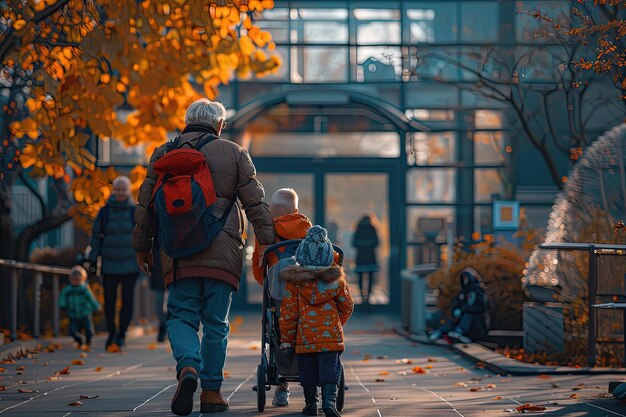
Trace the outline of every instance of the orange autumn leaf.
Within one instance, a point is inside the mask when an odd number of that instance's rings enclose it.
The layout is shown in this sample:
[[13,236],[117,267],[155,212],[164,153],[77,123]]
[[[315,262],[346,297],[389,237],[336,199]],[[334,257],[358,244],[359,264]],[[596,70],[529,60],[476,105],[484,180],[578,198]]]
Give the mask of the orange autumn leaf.
[[73,365],[75,365],[79,366],[84,365],[84,361],[79,359],[75,359],[71,361],[72,366]]
[[521,413],[526,412],[541,412],[546,410],[546,407],[533,405],[528,403],[527,403],[517,407],[516,410]]
[[58,374],[63,375],[67,375],[71,373],[70,371],[70,367],[65,367],[65,368],[58,372]]
[[17,367],[16,370],[17,371],[23,371],[25,370],[25,366],[22,365],[22,366]]
[[495,401],[500,400],[503,398],[501,396],[497,396],[492,400],[497,400]]
[[86,353],[81,353],[80,356],[80,358],[87,358],[88,356],[88,354]]
[[95,368],[95,372],[101,372],[103,369],[103,367],[101,366],[99,366]]
[[6,369],[2,367],[0,367],[0,373],[2,373],[6,372]]
[[419,374],[423,374],[427,373],[422,367],[418,366],[417,366],[412,369],[413,374],[414,373]]
[[575,393],[573,394],[572,394],[568,397],[571,399],[578,399],[578,395]]
[[385,371],[381,372],[379,372],[378,375],[382,376],[389,375],[389,372]]
[[7,387],[5,386],[0,386],[0,392],[3,391],[7,391]]
[[81,406],[83,405],[82,402],[78,401],[75,401],[68,404],[70,406]]
[[148,350],[155,350],[157,348],[156,344],[152,343],[153,344],[149,344],[147,347]]
[[482,387],[473,387],[472,389],[471,387],[469,391],[471,392],[475,392],[482,391]]
[[437,362],[438,360],[439,359],[433,358],[428,358],[428,362]]

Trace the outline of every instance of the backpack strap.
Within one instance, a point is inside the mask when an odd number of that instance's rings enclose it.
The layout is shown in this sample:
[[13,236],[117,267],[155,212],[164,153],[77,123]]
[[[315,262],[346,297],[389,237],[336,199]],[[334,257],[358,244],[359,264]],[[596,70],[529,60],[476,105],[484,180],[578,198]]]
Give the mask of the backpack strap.
[[201,150],[204,146],[213,141],[220,138],[215,135],[211,133],[208,133],[197,140],[196,145],[192,147],[196,150]]
[[106,232],[106,228],[108,224],[109,216],[109,211],[110,209],[108,204],[106,204],[102,209],[100,213],[100,229],[99,238],[102,239],[104,238]]
[[238,194],[239,193],[235,192],[231,199],[231,200],[228,207],[227,208],[224,212],[220,220],[220,222],[222,226],[222,228],[225,227],[225,226],[228,216],[230,213],[238,198]]

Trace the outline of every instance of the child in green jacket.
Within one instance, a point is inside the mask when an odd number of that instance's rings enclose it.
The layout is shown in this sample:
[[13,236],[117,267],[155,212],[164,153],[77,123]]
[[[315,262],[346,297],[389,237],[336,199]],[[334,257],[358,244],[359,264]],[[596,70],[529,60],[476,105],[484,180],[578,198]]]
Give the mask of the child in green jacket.
[[[82,350],[90,351],[90,345],[93,333],[92,312],[101,310],[101,306],[96,299],[87,283],[87,272],[83,267],[76,265],[71,270],[69,278],[71,284],[62,289],[59,299],[59,306],[63,309],[65,309],[70,320],[69,332]],[[85,336],[85,341],[80,333],[84,328]]]

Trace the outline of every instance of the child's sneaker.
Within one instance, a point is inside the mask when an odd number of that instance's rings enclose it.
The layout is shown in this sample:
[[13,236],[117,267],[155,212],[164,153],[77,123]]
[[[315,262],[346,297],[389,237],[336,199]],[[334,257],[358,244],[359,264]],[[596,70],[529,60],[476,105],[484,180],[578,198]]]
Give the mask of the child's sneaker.
[[91,345],[86,344],[82,344],[84,345],[80,346],[80,350],[84,351],[85,352],[91,352],[92,350],[90,346]]
[[284,407],[289,406],[289,398],[290,394],[288,386],[286,387],[282,384],[275,389],[274,398],[272,402],[273,405],[279,407]]
[[116,343],[112,343],[106,347],[106,351],[110,353],[119,353],[121,352],[121,348]]

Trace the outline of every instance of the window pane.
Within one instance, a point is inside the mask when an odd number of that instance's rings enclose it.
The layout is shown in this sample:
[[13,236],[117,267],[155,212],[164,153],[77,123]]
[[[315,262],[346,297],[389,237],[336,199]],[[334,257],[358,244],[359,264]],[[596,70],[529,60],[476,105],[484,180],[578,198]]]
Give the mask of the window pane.
[[410,169],[407,174],[407,201],[410,203],[429,203],[433,202],[452,203],[455,201],[456,186],[456,174],[455,169],[449,168],[429,168],[427,169]]
[[476,110],[475,115],[475,127],[478,129],[495,129],[502,128],[502,111],[486,110]]
[[343,157],[347,156],[358,157],[364,157],[371,156],[387,158],[396,158],[400,156],[400,138],[396,132],[362,132],[340,133],[300,133],[270,132],[266,133],[252,132],[251,152],[252,156],[269,156],[286,157],[290,156],[309,157]]
[[272,41],[279,43],[285,43],[289,42],[289,35],[288,22],[284,21],[258,21],[257,26],[262,29],[269,32],[272,36]]
[[348,18],[348,9],[332,8],[334,9],[299,9],[299,16],[303,19],[309,19],[332,20],[343,20]]
[[511,149],[506,142],[504,132],[474,132],[475,164],[496,163],[503,163],[508,161]]
[[472,240],[476,241],[481,239],[485,234],[493,234],[492,210],[492,206],[475,206],[474,211],[474,231],[472,236]]
[[400,10],[396,9],[354,9],[353,13],[356,19],[363,20],[400,20]]
[[392,47],[359,47],[357,50],[357,81],[361,82],[380,81],[392,81],[398,79],[402,69],[402,58],[400,48]]
[[471,2],[461,2],[461,9],[462,24],[461,33],[461,40],[480,42],[492,42],[498,40],[499,8],[498,4],[494,1],[473,1]]
[[285,8],[275,8],[266,10],[261,14],[255,14],[256,18],[261,18],[267,20],[287,20],[289,17],[289,9]]
[[504,169],[498,168],[494,169],[475,169],[475,202],[491,202],[493,194],[498,194],[502,200],[502,198],[506,198],[505,191],[505,180],[504,176],[505,174]]
[[456,162],[456,136],[454,132],[448,132],[428,133],[420,132],[412,134],[412,142],[410,135],[407,144],[407,156],[409,165],[429,165],[451,163]]
[[304,43],[338,43],[342,44],[348,42],[348,28],[345,23],[337,22],[304,22]]
[[357,34],[357,43],[360,45],[383,44],[399,44],[401,40],[400,22],[372,22],[368,23],[363,23],[358,25]]
[[421,121],[453,121],[455,116],[454,111],[448,110],[417,109],[406,109],[405,114],[408,118]]
[[454,207],[446,206],[425,206],[417,207],[413,206],[407,208],[407,240],[410,242],[416,242],[423,243],[429,241],[433,241],[438,243],[442,243],[446,241],[446,227],[448,219],[452,218],[454,224],[454,219],[455,211]]
[[347,81],[347,73],[348,59],[347,48],[343,47],[306,47],[297,49],[298,53],[303,55],[303,69],[299,72],[304,82],[313,82],[336,81],[344,82]]
[[434,43],[435,40],[434,35],[434,21],[420,21],[418,22],[410,22],[410,42]]

